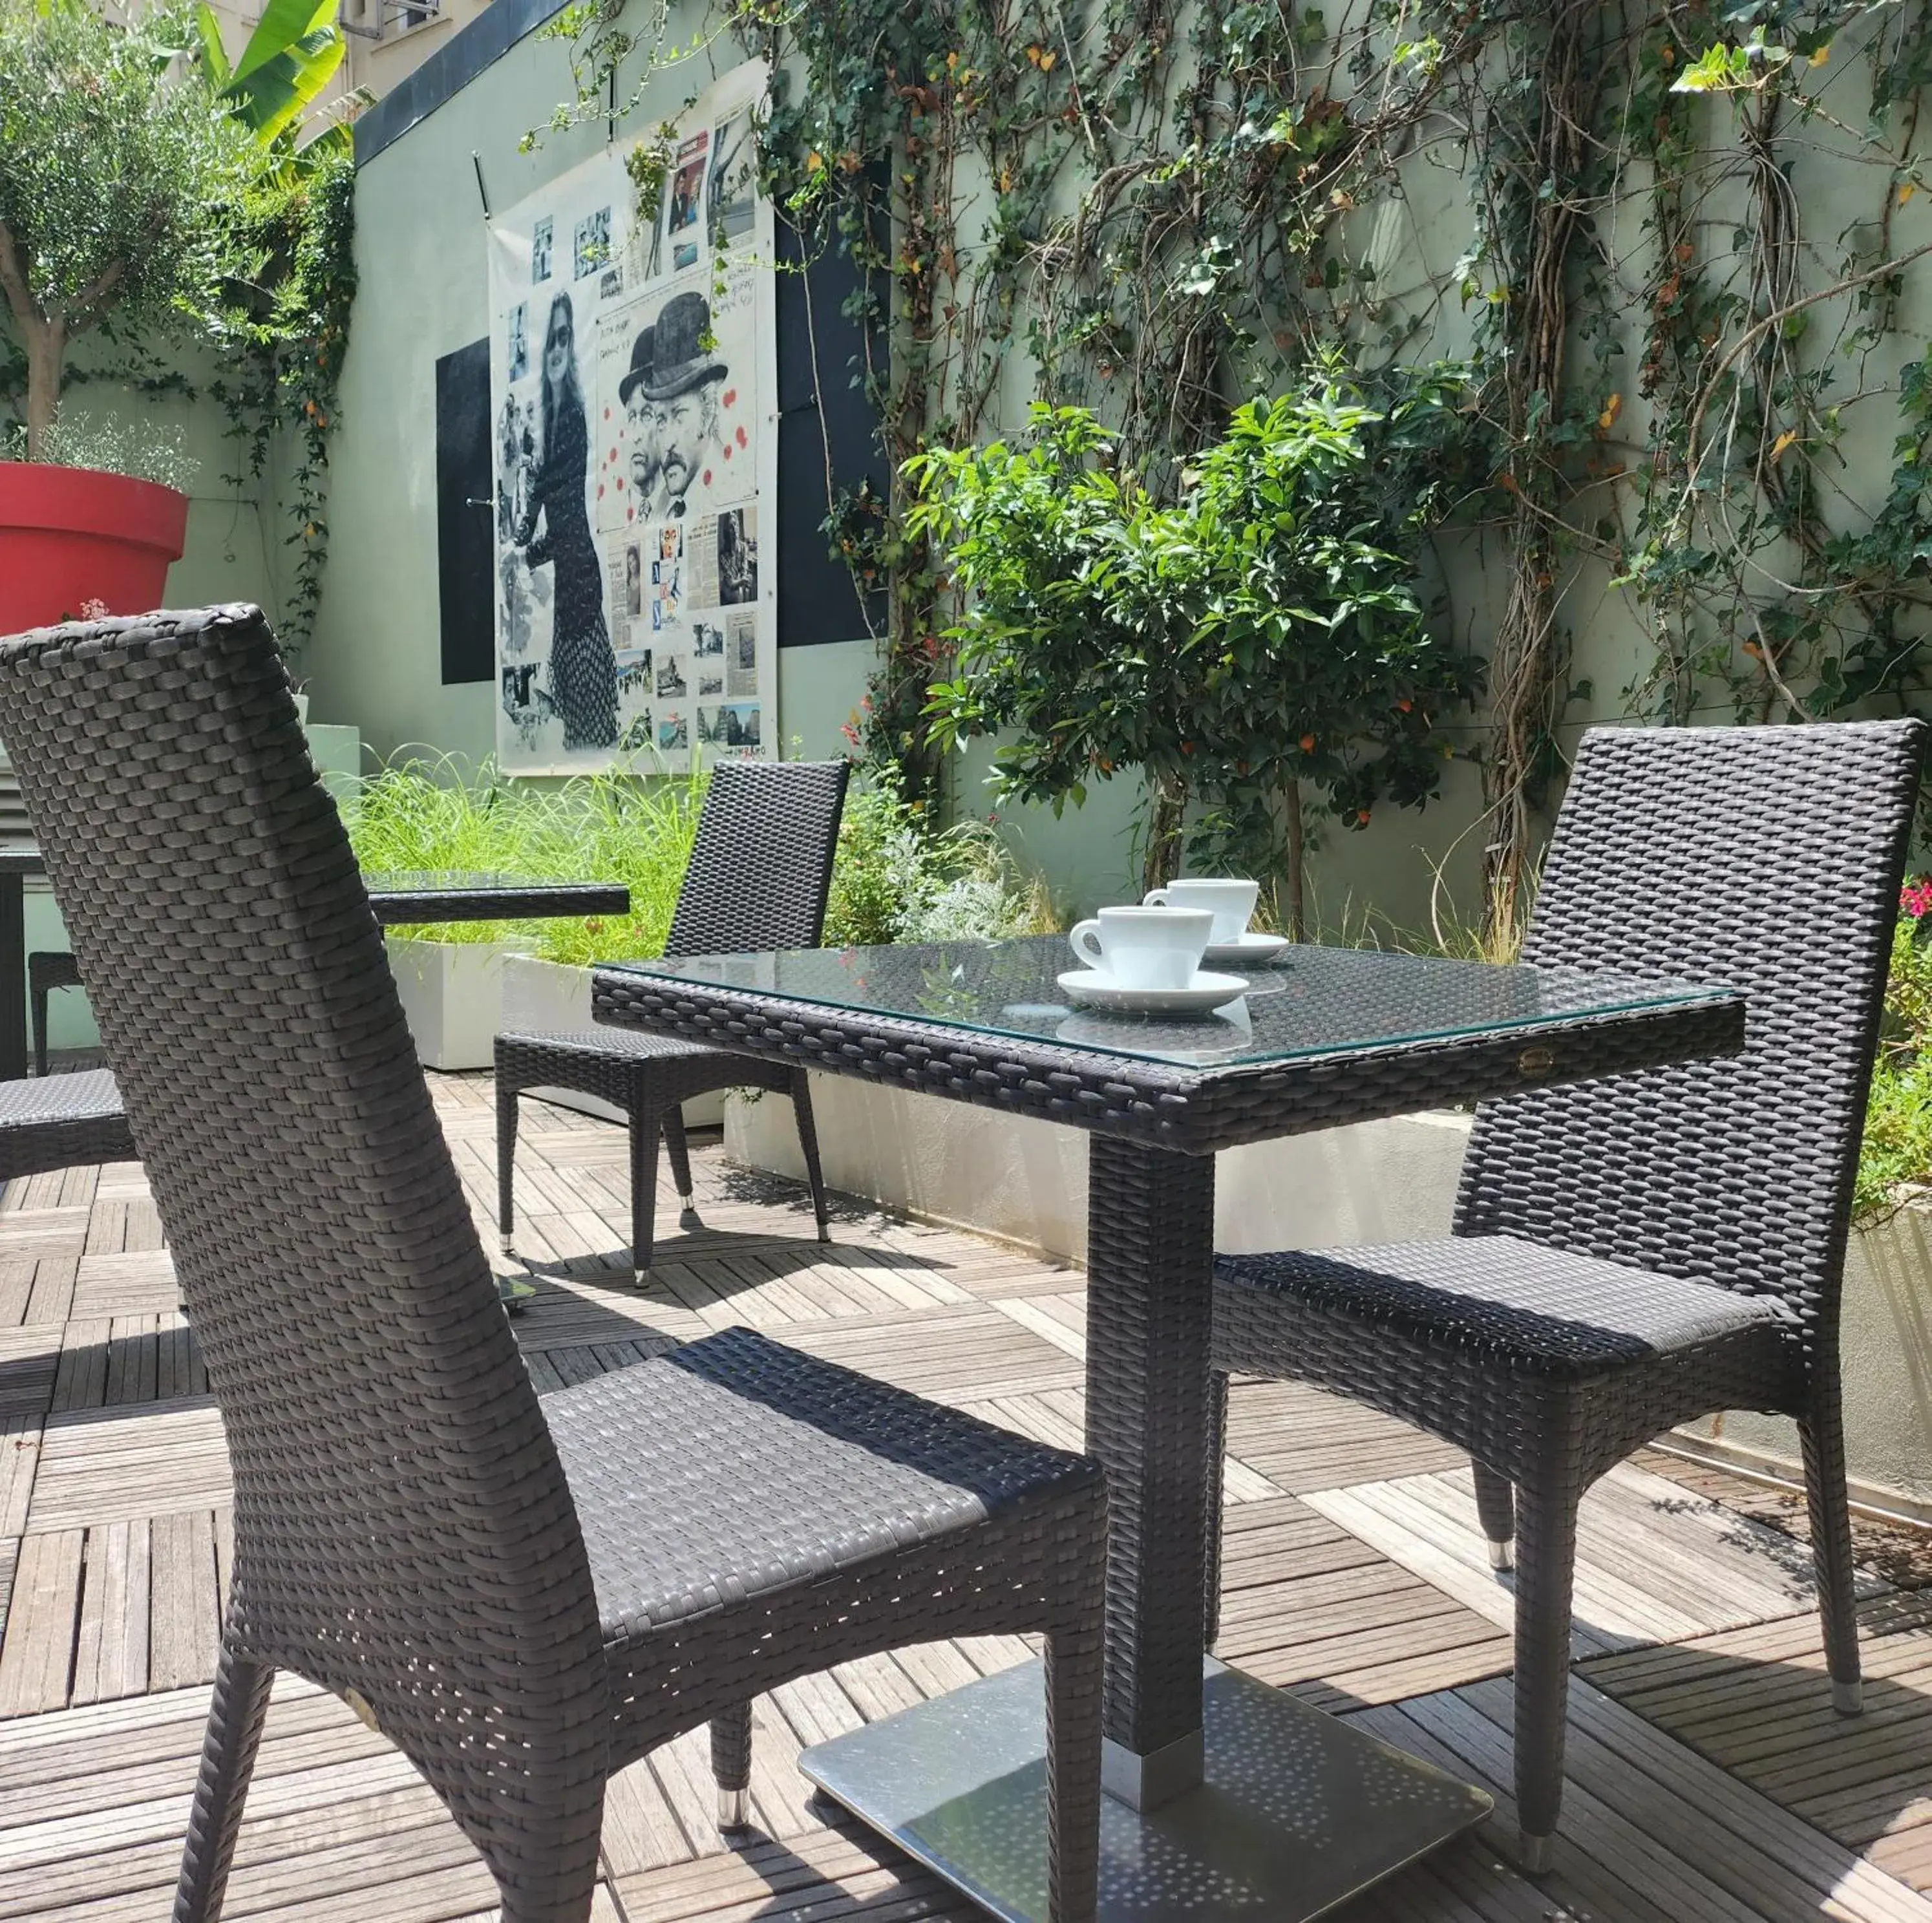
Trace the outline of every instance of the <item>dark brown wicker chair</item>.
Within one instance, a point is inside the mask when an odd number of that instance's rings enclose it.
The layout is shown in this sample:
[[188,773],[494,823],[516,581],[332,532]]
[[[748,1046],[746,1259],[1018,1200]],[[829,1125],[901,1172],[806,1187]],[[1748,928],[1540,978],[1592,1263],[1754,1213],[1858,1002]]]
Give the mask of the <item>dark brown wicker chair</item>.
[[33,951],[27,957],[35,1072],[43,1077],[49,1072],[47,1040],[50,994],[52,990],[82,986],[78,966],[71,952],[65,951]]
[[0,1083],[0,1181],[69,1168],[136,1159],[136,1153],[114,1076],[104,1068]]
[[[1852,1714],[1861,1706],[1838,1366],[1839,1293],[1864,1105],[1925,730],[1916,722],[1754,729],[1593,730],[1585,738],[1530,925],[1526,959],[1724,982],[1745,992],[1749,1029],[1742,1055],[1511,1097],[1480,1111],[1464,1165],[1452,1240],[1436,1244],[1219,1258],[1214,1299],[1216,1369],[1310,1382],[1374,1405],[1470,1451],[1492,1562],[1507,1569],[1516,1542],[1515,1778],[1526,1862],[1546,1868],[1560,1808],[1577,1504],[1592,1481],[1676,1423],[1731,1407],[1795,1416],[1802,1438],[1825,1644],[1837,1706]],[[1225,1432],[1226,1373],[1217,1375],[1217,1418]]]
[[139,1143],[224,1422],[236,1487],[232,1585],[175,1915],[179,1923],[217,1918],[274,1669],[287,1667],[341,1696],[410,1757],[484,1858],[500,1887],[504,1923],[581,1923],[590,1913],[606,1778],[668,1738],[708,1721],[724,1814],[744,1814],[752,1698],[790,1678],[871,1652],[958,1634],[1042,1632],[1046,1639],[1056,1914],[1076,1923],[1093,1914],[1097,1852],[1102,1488],[1098,1467],[735,1330],[538,1400],[523,1366],[430,1105],[356,864],[308,752],[274,640],[257,610],[238,608],[49,628],[0,644],[0,719]]
[[[634,1278],[641,1286],[653,1262],[657,1146],[662,1132],[681,1204],[681,1226],[697,1226],[682,1103],[718,1089],[745,1085],[790,1096],[821,1242],[828,1239],[826,1202],[807,1072],[676,1039],[608,1028],[582,1033],[500,1034],[494,1046],[498,1127],[500,1228],[507,1252],[514,1234],[514,1165],[520,1096],[554,1087],[594,1096],[628,1116]],[[731,761],[712,770],[692,856],[667,940],[667,953],[690,956],[815,946],[820,939],[848,774],[848,764]]]

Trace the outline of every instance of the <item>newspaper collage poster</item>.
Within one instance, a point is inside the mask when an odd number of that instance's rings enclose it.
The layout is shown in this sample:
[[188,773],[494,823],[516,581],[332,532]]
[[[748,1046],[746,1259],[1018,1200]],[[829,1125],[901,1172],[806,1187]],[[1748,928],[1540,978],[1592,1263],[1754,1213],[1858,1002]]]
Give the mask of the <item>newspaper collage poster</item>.
[[655,218],[633,218],[636,195],[619,146],[576,168],[491,223],[491,400],[495,440],[498,762],[506,772],[590,773],[620,762],[674,773],[700,760],[776,753],[774,543],[776,455],[772,210],[758,190],[754,128],[766,95],[766,67],[754,62],[719,79],[680,121]]

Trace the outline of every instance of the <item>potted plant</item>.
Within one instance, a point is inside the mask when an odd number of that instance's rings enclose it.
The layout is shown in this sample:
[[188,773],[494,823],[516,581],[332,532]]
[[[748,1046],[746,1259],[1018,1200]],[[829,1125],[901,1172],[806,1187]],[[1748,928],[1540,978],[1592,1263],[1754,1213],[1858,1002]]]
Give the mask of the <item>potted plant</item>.
[[[242,208],[268,152],[247,118],[210,83],[193,14],[176,5],[138,14],[126,26],[110,24],[80,0],[0,0],[0,292],[25,364],[24,426],[0,468],[0,632],[11,632],[88,609],[141,612],[162,600],[167,566],[182,552],[188,506],[166,451],[63,429],[58,410],[70,350],[90,334],[118,343],[224,335],[230,290],[252,265],[239,236]],[[112,459],[122,472],[91,464]]]

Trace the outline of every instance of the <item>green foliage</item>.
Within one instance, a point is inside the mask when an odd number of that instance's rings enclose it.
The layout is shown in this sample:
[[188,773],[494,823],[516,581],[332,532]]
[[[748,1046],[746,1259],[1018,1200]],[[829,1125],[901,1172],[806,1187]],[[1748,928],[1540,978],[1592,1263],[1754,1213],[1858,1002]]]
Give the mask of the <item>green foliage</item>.
[[461,943],[505,940],[544,958],[576,964],[661,954],[689,857],[706,783],[703,773],[650,781],[619,772],[576,778],[552,788],[509,780],[488,760],[473,769],[450,757],[424,758],[404,755],[361,782],[342,810],[357,860],[368,872],[478,872],[548,880],[616,881],[632,891],[628,916],[505,922],[437,924],[406,931],[422,938]]
[[[69,406],[59,412],[42,443],[42,459],[52,464],[120,474],[186,491],[200,464],[185,452],[185,436],[180,430],[127,421],[113,412],[98,418]],[[0,430],[0,460],[26,460],[25,428]]]
[[1052,931],[1061,924],[1039,880],[1024,875],[990,823],[970,820],[935,832],[926,809],[906,798],[896,771],[884,766],[849,790],[842,820],[824,937],[829,946],[860,946],[995,938]]
[[1904,908],[1895,931],[1886,997],[1884,1024],[1868,1110],[1854,1205],[1860,1220],[1880,1219],[1894,1208],[1906,1193],[1932,1183],[1932,944],[1924,938],[1932,931],[1920,918],[1932,903],[1932,892],[1923,883],[1906,890]]
[[[668,778],[615,771],[543,786],[505,778],[490,760],[473,767],[453,758],[404,754],[358,784],[342,810],[357,860],[368,873],[470,871],[549,880],[619,881],[631,890],[628,916],[428,926],[404,932],[424,939],[458,942],[506,941],[548,960],[578,965],[662,954],[688,861],[708,778],[700,771]],[[1057,926],[1048,904],[986,824],[968,824],[935,835],[888,777],[848,796],[835,863],[825,939],[835,946],[954,940],[1036,932]]]
[[[1360,826],[1381,800],[1419,806],[1436,792],[1448,745],[1438,723],[1474,691],[1475,664],[1432,631],[1414,587],[1420,532],[1438,508],[1460,435],[1454,369],[1405,376],[1395,405],[1379,413],[1330,369],[1297,394],[1236,410],[1226,436],[1201,452],[1165,506],[1120,460],[1116,442],[1084,410],[1036,406],[1025,443],[928,453],[911,464],[910,531],[933,542],[968,604],[950,633],[958,672],[930,691],[933,733],[942,744],[994,735],[994,775],[1000,794],[1060,808],[1084,801],[1089,783],[1133,770],[1150,791],[1148,884],[1169,878],[1184,835],[1198,862],[1273,872],[1283,842],[1295,875],[1306,832],[1301,804]],[[1288,918],[1302,914],[1298,879]]]
[[219,336],[225,329],[228,286],[257,268],[232,218],[260,170],[260,150],[244,128],[216,105],[199,68],[180,60],[196,40],[189,14],[178,4],[140,13],[127,26],[112,26],[80,0],[0,0],[0,285],[28,353],[28,446],[36,459],[57,405],[62,361],[74,338],[105,325],[166,340]]
[[205,76],[216,92],[264,144],[296,130],[339,68],[346,53],[346,38],[337,23],[338,0],[269,0],[238,59],[230,69],[221,40],[218,20],[206,0],[196,0],[196,50]]

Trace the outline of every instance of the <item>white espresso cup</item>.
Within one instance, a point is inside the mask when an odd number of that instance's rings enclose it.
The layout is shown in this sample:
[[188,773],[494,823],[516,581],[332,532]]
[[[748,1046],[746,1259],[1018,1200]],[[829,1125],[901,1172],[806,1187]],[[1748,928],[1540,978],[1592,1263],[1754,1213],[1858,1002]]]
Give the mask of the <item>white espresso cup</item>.
[[1078,959],[1125,988],[1167,990],[1186,987],[1192,981],[1212,933],[1214,918],[1205,908],[1140,905],[1102,908],[1096,916],[1079,922],[1070,934],[1070,944]]
[[1258,897],[1258,884],[1254,880],[1222,878],[1190,878],[1178,880],[1164,887],[1149,892],[1144,898],[1144,905],[1208,910],[1214,918],[1211,944],[1234,943],[1246,934]]

